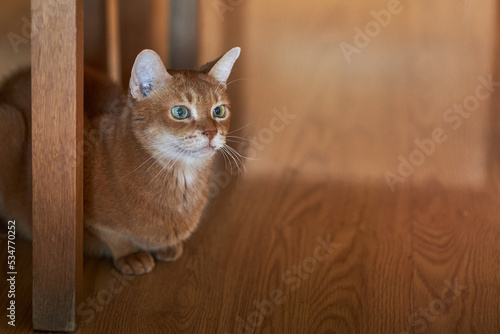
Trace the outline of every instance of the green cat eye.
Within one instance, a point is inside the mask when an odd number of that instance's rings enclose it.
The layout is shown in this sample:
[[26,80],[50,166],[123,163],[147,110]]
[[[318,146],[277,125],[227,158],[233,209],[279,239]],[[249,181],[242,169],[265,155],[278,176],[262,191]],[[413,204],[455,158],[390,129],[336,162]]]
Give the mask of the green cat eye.
[[174,118],[179,119],[184,119],[190,117],[190,113],[188,108],[181,106],[176,106],[171,109],[172,114]]
[[213,114],[215,118],[224,118],[226,114],[226,107],[223,105],[222,105],[215,108],[214,107]]

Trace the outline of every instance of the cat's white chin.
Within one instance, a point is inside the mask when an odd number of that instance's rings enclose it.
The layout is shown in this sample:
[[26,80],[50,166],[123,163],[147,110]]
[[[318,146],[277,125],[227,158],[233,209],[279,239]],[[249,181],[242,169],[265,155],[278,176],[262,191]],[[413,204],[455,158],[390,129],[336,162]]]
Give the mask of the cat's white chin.
[[192,163],[198,161],[203,161],[210,158],[215,155],[217,149],[210,145],[203,146],[205,147],[195,149],[180,147],[175,151],[178,153],[170,154],[164,151],[164,158],[171,160],[173,159],[178,160],[182,160]]
[[187,156],[194,158],[206,158],[210,157],[214,155],[216,151],[216,149],[210,145],[207,145],[197,150],[185,150]]

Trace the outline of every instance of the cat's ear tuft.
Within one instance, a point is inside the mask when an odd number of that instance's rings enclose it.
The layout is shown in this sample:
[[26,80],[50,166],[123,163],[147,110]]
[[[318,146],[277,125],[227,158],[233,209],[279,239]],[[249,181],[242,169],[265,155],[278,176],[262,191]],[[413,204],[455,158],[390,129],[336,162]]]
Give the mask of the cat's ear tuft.
[[131,94],[136,100],[140,100],[149,96],[151,92],[155,89],[165,86],[171,78],[162,62],[160,57],[154,51],[145,49],[137,56],[133,66],[129,85]]
[[240,47],[234,47],[226,53],[220,58],[217,61],[213,66],[209,72],[209,74],[213,77],[219,82],[224,84],[226,83],[235,62],[239,56],[241,51]]

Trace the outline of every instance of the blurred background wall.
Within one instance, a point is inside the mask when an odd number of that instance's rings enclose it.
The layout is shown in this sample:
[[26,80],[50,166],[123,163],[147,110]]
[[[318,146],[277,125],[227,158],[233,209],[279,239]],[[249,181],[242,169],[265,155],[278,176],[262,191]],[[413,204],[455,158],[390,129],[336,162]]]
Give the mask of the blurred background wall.
[[[476,87],[496,70],[497,40],[497,4],[494,0],[442,1],[377,0],[373,1],[318,0],[314,1],[199,0],[198,9],[198,55],[198,65],[214,59],[233,46],[242,46],[243,53],[234,70],[230,87],[236,118],[233,129],[245,126],[238,134],[253,141],[234,145],[257,161],[249,161],[248,167],[253,175],[277,175],[287,168],[297,169],[304,179],[318,178],[356,182],[369,181],[387,183],[387,172],[403,178],[395,184],[402,187],[410,183],[398,171],[410,168],[412,184],[421,185],[438,180],[451,185],[477,187],[485,182],[488,158],[495,150],[487,143],[494,118],[491,98],[480,100],[476,107],[468,97],[475,94]],[[121,59],[122,82],[126,84],[135,55],[144,48],[156,49],[168,65],[169,2],[163,0],[133,1],[120,1]],[[29,62],[29,44],[12,45],[8,33],[23,36],[24,18],[29,18],[29,0],[4,3],[0,16],[0,76],[4,75]],[[106,71],[105,6],[103,0],[85,0],[86,24],[85,52],[87,63]],[[441,139],[447,138],[422,158],[415,150],[432,135],[435,129],[442,129]],[[470,102],[471,112],[458,113],[449,109]],[[285,117],[284,125],[271,128],[275,118]],[[307,150],[309,154],[294,157],[293,150]]]

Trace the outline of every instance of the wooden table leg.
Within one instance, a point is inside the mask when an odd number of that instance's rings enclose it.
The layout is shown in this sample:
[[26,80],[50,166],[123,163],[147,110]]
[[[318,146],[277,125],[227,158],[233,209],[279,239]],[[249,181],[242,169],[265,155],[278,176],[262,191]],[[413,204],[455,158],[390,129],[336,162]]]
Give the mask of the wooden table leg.
[[78,301],[82,275],[83,195],[83,163],[82,150],[77,147],[83,144],[83,0],[32,0],[32,104],[33,232],[33,326],[35,330],[58,331],[73,331],[76,325],[75,309]]
[[119,11],[119,4],[118,0],[106,0],[106,13],[107,47],[107,61],[108,77],[114,82],[121,85],[121,70],[120,33],[119,28],[120,24]]

